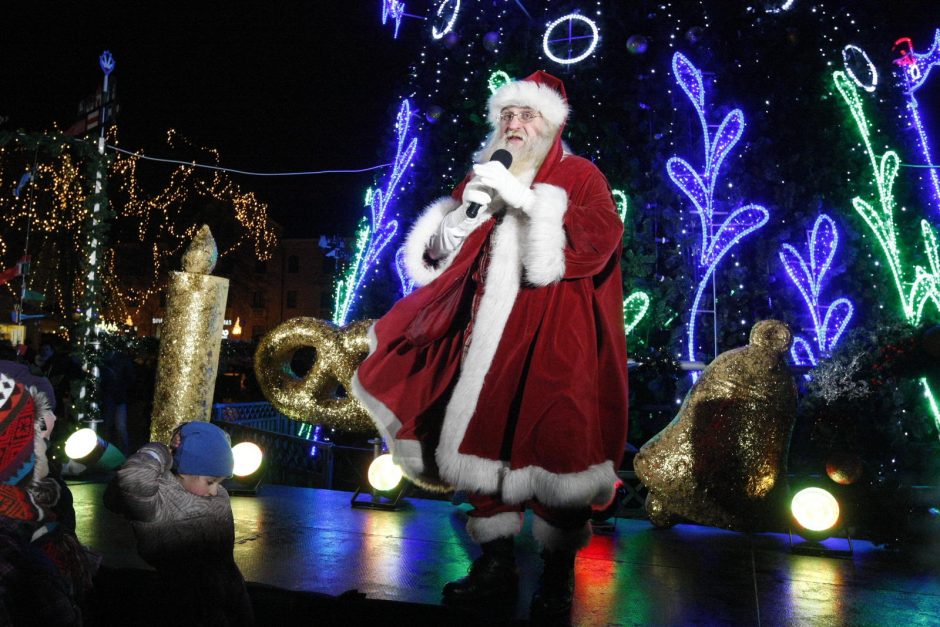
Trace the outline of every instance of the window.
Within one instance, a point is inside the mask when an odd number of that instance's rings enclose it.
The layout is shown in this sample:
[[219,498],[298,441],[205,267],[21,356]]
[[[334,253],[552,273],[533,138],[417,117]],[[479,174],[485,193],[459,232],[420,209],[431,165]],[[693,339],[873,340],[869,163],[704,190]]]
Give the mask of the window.
[[286,292],[286,308],[292,309],[297,307],[297,302],[298,292],[294,290]]
[[265,306],[265,301],[264,292],[260,291],[254,291],[252,297],[252,307],[256,309],[263,309]]
[[287,263],[287,273],[299,273],[299,258],[295,255],[289,255]]

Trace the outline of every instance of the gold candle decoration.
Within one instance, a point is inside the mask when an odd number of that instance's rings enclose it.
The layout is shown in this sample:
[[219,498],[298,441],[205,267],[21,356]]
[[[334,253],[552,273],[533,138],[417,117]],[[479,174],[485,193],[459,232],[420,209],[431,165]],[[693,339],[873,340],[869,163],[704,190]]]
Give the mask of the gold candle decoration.
[[[348,391],[354,373],[369,351],[368,331],[374,320],[361,320],[341,328],[322,320],[301,317],[285,321],[262,338],[255,353],[255,372],[262,392],[278,411],[297,420],[355,432],[374,432],[375,428],[369,413],[359,401],[347,393],[342,397],[337,394],[340,385]],[[291,370],[291,361],[296,351],[302,347],[313,347],[316,351],[316,359],[309,372],[302,378]]]
[[780,321],[764,320],[752,327],[749,346],[724,352],[709,364],[687,395],[675,419],[642,447],[633,460],[636,474],[649,490],[646,507],[650,520],[657,526],[668,526],[681,517],[702,524],[740,530],[757,530],[774,527],[787,491],[786,472],[790,437],[795,420],[797,395],[795,382],[783,358],[793,339],[788,327]]
[[167,306],[160,333],[160,346],[154,396],[154,404],[151,428],[151,440],[168,443],[173,430],[182,423],[197,420],[210,421],[214,388],[216,379],[229,280],[209,274],[214,269],[218,256],[216,244],[208,226],[203,224],[183,256],[181,272],[171,272],[167,295]]

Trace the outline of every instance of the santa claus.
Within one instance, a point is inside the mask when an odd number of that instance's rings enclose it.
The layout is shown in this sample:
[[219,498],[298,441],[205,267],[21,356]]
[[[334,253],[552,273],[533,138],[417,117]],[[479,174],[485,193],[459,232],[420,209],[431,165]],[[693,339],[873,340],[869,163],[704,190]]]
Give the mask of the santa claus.
[[[419,289],[400,301],[370,329],[370,352],[353,379],[352,393],[369,408],[394,457],[409,478],[421,486],[470,491],[469,536],[483,547],[466,578],[445,585],[444,600],[455,604],[516,596],[517,576],[513,554],[513,536],[521,530],[526,505],[534,511],[533,533],[543,550],[545,569],[531,609],[534,616],[567,612],[572,601],[574,556],[589,541],[591,508],[603,508],[613,498],[627,430],[627,373],[620,262],[623,229],[605,176],[589,161],[568,153],[560,140],[569,111],[563,82],[541,71],[502,86],[488,100],[488,116],[493,132],[467,178],[450,195],[431,203],[406,238],[406,264]],[[509,167],[490,159],[498,148],[514,156]]]

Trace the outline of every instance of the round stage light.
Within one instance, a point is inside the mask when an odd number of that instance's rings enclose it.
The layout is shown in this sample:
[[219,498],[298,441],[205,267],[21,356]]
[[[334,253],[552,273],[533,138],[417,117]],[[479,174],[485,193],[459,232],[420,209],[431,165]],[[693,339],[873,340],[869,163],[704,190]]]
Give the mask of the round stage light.
[[98,442],[98,435],[92,428],[81,428],[68,437],[65,444],[65,454],[69,459],[80,460],[87,457],[92,453]]
[[241,442],[232,448],[234,463],[233,474],[237,477],[243,477],[251,475],[257,471],[262,463],[263,455],[262,450],[254,442]]
[[123,464],[125,460],[125,456],[117,447],[112,445],[101,438],[96,431],[90,428],[82,428],[73,433],[65,442],[65,454],[70,460],[88,468],[93,468],[97,470],[114,470]]
[[378,491],[386,491],[394,489],[401,482],[403,475],[402,471],[394,462],[391,455],[386,453],[375,458],[370,465],[368,471],[368,479],[371,486]]
[[839,519],[840,511],[838,501],[826,490],[816,487],[810,487],[799,491],[793,498],[791,502],[791,511],[796,522],[805,529],[816,532],[824,532],[835,526]]

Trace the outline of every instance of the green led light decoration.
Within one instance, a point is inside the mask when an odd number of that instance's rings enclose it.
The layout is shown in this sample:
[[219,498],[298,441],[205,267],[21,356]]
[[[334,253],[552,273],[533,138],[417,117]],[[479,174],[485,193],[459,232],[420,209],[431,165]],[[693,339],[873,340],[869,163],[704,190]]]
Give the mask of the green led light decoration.
[[628,206],[628,200],[626,194],[622,190],[614,189],[611,192],[616,204],[621,221],[625,223]]
[[[915,264],[910,270],[902,264],[894,215],[895,202],[893,194],[893,188],[900,164],[898,154],[889,149],[879,157],[875,154],[871,141],[870,129],[857,88],[844,72],[837,71],[832,74],[837,89],[849,107],[863,141],[872,166],[874,182],[878,191],[879,210],[870,202],[858,197],[852,199],[853,206],[866,223],[883,249],[886,260],[892,274],[906,321],[915,327],[921,323],[927,302],[932,301],[936,309],[940,312],[940,253],[935,232],[927,220],[921,220],[921,232],[930,270]],[[921,378],[921,382],[937,426],[940,431],[940,418],[935,397],[926,378]],[[907,280],[912,271],[913,281]]]
[[924,395],[927,400],[929,408],[934,419],[938,432],[940,432],[940,405],[939,407],[935,396],[930,388],[926,378],[921,378],[920,381],[924,389]]
[[513,81],[506,71],[498,70],[489,75],[488,82],[488,87],[491,94],[504,85]]
[[358,280],[361,274],[364,255],[370,242],[371,228],[367,218],[363,216],[360,220],[356,233],[355,256],[343,275],[336,283],[335,295],[332,321],[338,325],[342,325],[346,314],[349,310]]
[[[892,150],[888,150],[879,157],[873,149],[869,125],[856,85],[841,71],[835,71],[833,77],[836,87],[849,107],[863,141],[872,166],[874,182],[878,191],[877,210],[874,203],[858,197],[852,199],[853,207],[866,223],[882,248],[900,298],[903,314],[908,323],[916,326],[921,322],[925,305],[931,300],[940,311],[940,256],[938,252],[936,234],[927,220],[921,220],[921,229],[930,270],[918,265],[908,268],[903,266],[894,217],[895,200],[893,194],[893,188],[900,164],[899,156]],[[911,273],[914,277],[913,281],[908,280]]]
[[644,317],[649,309],[651,300],[647,293],[640,291],[632,292],[623,302],[624,316],[624,320],[626,333],[628,336]]

